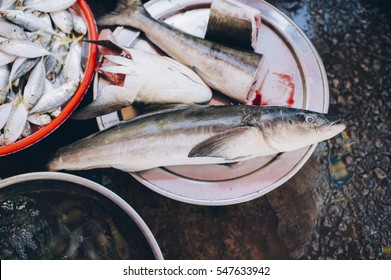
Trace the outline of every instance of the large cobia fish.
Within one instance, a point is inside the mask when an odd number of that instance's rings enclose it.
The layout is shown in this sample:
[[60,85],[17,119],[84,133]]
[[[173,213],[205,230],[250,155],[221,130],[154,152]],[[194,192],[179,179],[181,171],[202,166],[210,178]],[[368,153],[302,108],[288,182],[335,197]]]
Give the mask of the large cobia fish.
[[243,103],[249,99],[259,87],[260,81],[257,76],[258,72],[263,56],[260,54],[235,49],[192,36],[182,32],[162,22],[157,21],[150,16],[139,0],[119,0],[116,10],[110,14],[104,16],[97,21],[101,25],[126,25],[143,31],[148,38],[165,52],[173,58],[191,68],[211,87],[230,97]]
[[346,128],[337,117],[324,114],[298,109],[284,107],[261,107],[246,105],[213,106],[209,105],[188,105],[184,104],[136,117],[74,143],[59,150],[50,161],[47,167],[51,170],[76,170],[111,167],[128,172],[135,172],[161,166],[167,166],[201,164],[217,164],[237,162],[257,157],[295,150],[333,137]]

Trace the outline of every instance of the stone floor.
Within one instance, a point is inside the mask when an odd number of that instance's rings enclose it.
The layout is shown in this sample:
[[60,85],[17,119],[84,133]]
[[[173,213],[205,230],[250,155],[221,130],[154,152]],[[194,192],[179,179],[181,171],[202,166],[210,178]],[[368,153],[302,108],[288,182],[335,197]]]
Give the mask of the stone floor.
[[[103,184],[124,198],[143,218],[154,234],[166,259],[391,259],[391,194],[390,181],[391,139],[390,126],[391,52],[390,7],[382,1],[356,0],[311,0],[288,1],[269,1],[294,20],[313,42],[321,56],[328,75],[330,90],[330,112],[341,115],[347,122],[346,133],[326,142],[320,143],[307,164],[289,181],[267,195],[246,203],[222,207],[207,207],[190,205],[172,200],[155,193],[140,184],[128,174],[111,169],[106,169],[74,173],[91,179]],[[21,173],[45,170],[45,163],[52,152],[58,148],[98,130],[94,122],[80,122],[69,120],[51,135],[39,143],[28,149],[0,159],[0,177],[4,178]],[[90,5],[96,16],[114,7],[106,1],[91,1]]]

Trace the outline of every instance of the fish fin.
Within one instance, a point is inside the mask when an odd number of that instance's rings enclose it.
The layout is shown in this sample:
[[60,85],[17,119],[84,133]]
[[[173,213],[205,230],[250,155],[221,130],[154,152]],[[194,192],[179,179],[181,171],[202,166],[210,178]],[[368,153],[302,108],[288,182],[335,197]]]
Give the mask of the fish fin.
[[73,119],[82,120],[88,119],[96,117],[110,113],[119,110],[132,104],[137,95],[138,91],[132,91],[132,89],[122,87],[113,85],[109,85],[102,88],[97,97],[93,102],[81,109],[75,112],[72,116]]
[[195,73],[209,86],[215,89],[220,87],[215,83],[215,82],[211,80],[202,73],[197,67],[193,66],[192,68]]
[[242,127],[237,127],[209,138],[196,145],[190,152],[187,157],[212,157],[223,158],[227,160],[239,161],[244,160],[251,157],[252,153],[246,144],[246,139],[249,138],[251,139],[255,136],[259,136],[259,129],[255,127],[246,126]]
[[113,25],[128,25],[137,28],[138,21],[136,16],[137,16],[136,10],[143,14],[147,13],[142,4],[140,0],[119,0],[116,7],[114,11],[108,14],[101,17],[97,20],[98,25],[104,26]]

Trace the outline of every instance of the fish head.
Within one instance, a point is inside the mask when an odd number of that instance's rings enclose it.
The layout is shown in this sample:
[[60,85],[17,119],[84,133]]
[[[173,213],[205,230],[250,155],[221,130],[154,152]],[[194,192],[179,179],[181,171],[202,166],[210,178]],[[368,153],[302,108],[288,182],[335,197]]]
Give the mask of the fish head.
[[290,108],[273,108],[268,112],[261,115],[258,124],[265,140],[272,148],[278,151],[290,151],[305,147],[326,140],[335,136],[344,130],[346,126],[339,117],[332,115],[305,110]]

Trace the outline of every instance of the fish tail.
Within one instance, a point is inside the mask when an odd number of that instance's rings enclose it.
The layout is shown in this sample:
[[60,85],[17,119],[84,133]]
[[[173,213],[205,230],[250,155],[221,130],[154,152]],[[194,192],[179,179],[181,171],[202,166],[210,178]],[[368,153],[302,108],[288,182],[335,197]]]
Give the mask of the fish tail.
[[97,22],[100,26],[121,25],[126,25],[138,28],[139,22],[139,16],[150,16],[146,10],[140,0],[119,0],[116,9],[112,12],[99,18]]

